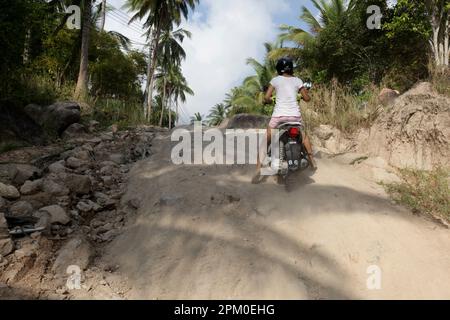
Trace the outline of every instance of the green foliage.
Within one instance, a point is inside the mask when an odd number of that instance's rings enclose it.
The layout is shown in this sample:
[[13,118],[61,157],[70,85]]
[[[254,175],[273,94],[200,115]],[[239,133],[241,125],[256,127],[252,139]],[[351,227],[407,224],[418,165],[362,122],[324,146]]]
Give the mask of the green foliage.
[[400,171],[402,182],[389,184],[384,185],[387,191],[396,202],[408,206],[415,213],[421,213],[428,214],[448,222],[450,222],[450,186],[449,188],[450,171],[446,169],[440,168],[429,172],[425,171],[418,171],[405,169]]
[[122,52],[120,44],[116,38],[110,34],[106,33],[94,33],[92,41],[93,45],[91,47],[90,54],[93,59],[90,69],[92,86],[91,93],[96,96],[101,97],[110,97],[114,96],[118,99],[131,99],[141,97],[141,83],[138,76],[145,74],[145,62],[146,56],[142,53],[136,51],[126,52]]
[[207,118],[209,126],[217,126],[221,124],[226,117],[227,113],[227,107],[223,104],[217,104],[211,111]]
[[93,113],[87,118],[84,120],[97,120],[100,124],[100,128],[106,128],[114,124],[118,125],[120,129],[137,126],[137,125],[148,124],[143,110],[142,103],[138,100],[122,100],[105,98],[98,100],[95,104]]

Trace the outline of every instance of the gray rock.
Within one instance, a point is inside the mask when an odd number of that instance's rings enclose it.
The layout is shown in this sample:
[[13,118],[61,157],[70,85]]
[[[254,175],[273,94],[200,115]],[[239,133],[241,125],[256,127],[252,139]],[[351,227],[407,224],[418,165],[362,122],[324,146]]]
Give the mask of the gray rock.
[[109,176],[114,175],[112,174],[116,171],[115,167],[109,165],[101,167],[100,172],[100,174],[104,176],[108,176],[109,174]]
[[80,236],[77,236],[64,244],[58,252],[54,263],[51,270],[59,276],[66,277],[67,268],[70,266],[76,266],[83,270],[87,268],[93,256],[94,251],[93,249],[87,240]]
[[64,196],[69,194],[70,190],[64,186],[57,183],[52,180],[48,179],[46,179],[43,183],[43,191],[53,196]]
[[66,186],[68,187],[70,191],[78,195],[84,195],[89,194],[92,190],[92,182],[89,176],[81,175],[71,174],[69,175],[68,175],[65,181]]
[[115,237],[119,235],[120,231],[115,229],[113,229],[106,232],[102,235],[101,234],[101,239],[106,242],[112,241]]
[[40,209],[39,211],[48,214],[50,218],[50,223],[52,224],[57,223],[61,224],[66,225],[71,222],[70,216],[67,213],[61,206],[56,205],[52,205],[52,206],[45,207]]
[[29,202],[23,201],[19,201],[11,206],[9,210],[11,216],[16,217],[24,217],[31,216],[33,212],[33,207]]
[[6,208],[7,202],[6,204],[6,200],[1,197],[0,198],[0,211],[1,211]]
[[18,190],[13,186],[9,185],[6,185],[0,182],[0,197],[2,197],[6,199],[13,200],[20,198],[20,194]]
[[113,177],[109,176],[105,176],[101,178],[103,179],[102,180],[104,184],[104,186],[109,187],[113,186],[115,182],[114,181]]
[[13,184],[17,185],[21,185],[26,182],[25,181],[29,180],[33,180],[39,178],[41,175],[41,171],[36,167],[31,165],[21,164],[16,164],[10,167],[10,177]]
[[120,165],[121,164],[125,164],[126,162],[125,156],[123,154],[117,153],[119,154],[110,154],[109,156],[109,160],[115,163]]
[[20,189],[20,193],[23,195],[32,195],[37,193],[41,191],[42,189],[43,180],[41,179],[37,180],[31,181],[26,181],[22,187]]
[[86,163],[86,162],[74,157],[69,157],[66,161],[66,163],[67,167],[73,169],[77,169],[87,164]]
[[12,240],[9,238],[5,238],[7,239],[0,239],[0,256],[6,256],[10,254],[14,249],[14,244]]
[[50,173],[56,173],[54,174],[62,173],[66,172],[65,161],[63,160],[56,162],[52,164],[48,167]]
[[101,206],[94,202],[90,200],[85,200],[79,202],[76,207],[78,210],[84,213],[86,213],[94,211],[98,211],[102,209]]
[[9,238],[9,231],[7,222],[5,218],[4,213],[0,212],[0,239]]
[[76,138],[86,133],[86,129],[84,125],[77,123],[75,123],[71,125],[63,132],[62,137],[62,138],[67,139],[71,139]]
[[43,127],[49,130],[54,131],[60,135],[68,128],[71,124],[79,122],[81,118],[81,109],[79,105],[75,102],[58,102],[54,104],[46,107],[34,105],[30,105],[25,107],[25,112],[34,120]]
[[48,232],[50,230],[51,224],[50,219],[51,219],[50,215],[46,212],[40,211],[36,212],[33,215],[34,218],[38,219],[37,223],[35,223],[35,227],[38,228],[44,228],[44,232]]

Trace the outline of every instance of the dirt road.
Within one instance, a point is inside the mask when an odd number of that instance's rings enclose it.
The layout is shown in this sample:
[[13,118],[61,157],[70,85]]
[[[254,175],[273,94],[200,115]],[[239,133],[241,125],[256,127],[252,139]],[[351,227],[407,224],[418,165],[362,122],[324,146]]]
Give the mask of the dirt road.
[[[127,278],[131,288],[126,298],[163,299],[371,299],[377,298],[390,299],[450,299],[450,232],[442,227],[392,203],[378,184],[367,179],[362,170],[324,157],[318,160],[319,170],[309,178],[303,172],[294,191],[289,193],[272,178],[259,185],[251,185],[251,179],[255,168],[242,166],[176,166],[170,162],[170,148],[168,136],[155,140],[151,158],[137,164],[132,172],[127,199],[140,199],[141,205],[136,221],[106,249],[105,262],[120,265],[119,272]],[[368,267],[379,266],[381,273],[381,290],[367,289]]]

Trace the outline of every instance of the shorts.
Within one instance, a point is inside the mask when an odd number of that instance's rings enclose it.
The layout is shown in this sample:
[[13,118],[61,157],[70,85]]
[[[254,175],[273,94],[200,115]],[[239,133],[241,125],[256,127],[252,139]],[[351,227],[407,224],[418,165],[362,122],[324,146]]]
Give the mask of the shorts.
[[282,116],[280,117],[272,117],[269,123],[269,127],[272,129],[277,129],[280,124],[290,122],[298,122],[300,123],[302,128],[304,128],[304,125],[303,120],[301,116],[298,117],[294,116]]

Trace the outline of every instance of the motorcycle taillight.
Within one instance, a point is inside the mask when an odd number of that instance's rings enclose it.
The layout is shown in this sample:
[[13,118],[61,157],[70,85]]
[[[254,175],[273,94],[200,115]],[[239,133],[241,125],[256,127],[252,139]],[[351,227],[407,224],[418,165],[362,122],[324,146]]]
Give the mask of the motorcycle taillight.
[[295,128],[290,128],[289,131],[289,136],[292,138],[297,138],[299,136],[300,132],[299,128],[297,128],[293,127]]

